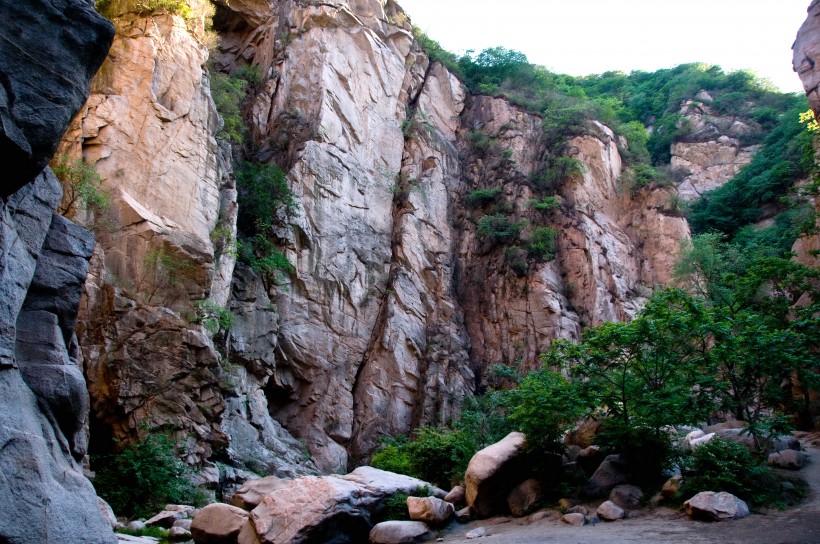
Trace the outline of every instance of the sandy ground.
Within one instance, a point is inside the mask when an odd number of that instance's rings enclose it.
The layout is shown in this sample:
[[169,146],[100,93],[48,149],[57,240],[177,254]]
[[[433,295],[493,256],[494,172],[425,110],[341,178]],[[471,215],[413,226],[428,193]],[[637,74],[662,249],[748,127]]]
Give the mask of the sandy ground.
[[812,490],[806,502],[791,510],[754,513],[744,519],[718,523],[701,522],[689,520],[684,513],[666,508],[646,509],[631,511],[628,518],[620,521],[576,527],[561,522],[557,513],[548,518],[528,524],[525,519],[501,518],[473,522],[463,525],[452,525],[443,535],[443,542],[468,542],[464,535],[469,531],[484,526],[489,536],[469,541],[476,543],[542,544],[551,543],[576,544],[605,543],[609,544],[654,543],[696,544],[717,542],[731,544],[820,544],[820,448],[812,444],[806,450],[812,462],[797,473],[808,482]]

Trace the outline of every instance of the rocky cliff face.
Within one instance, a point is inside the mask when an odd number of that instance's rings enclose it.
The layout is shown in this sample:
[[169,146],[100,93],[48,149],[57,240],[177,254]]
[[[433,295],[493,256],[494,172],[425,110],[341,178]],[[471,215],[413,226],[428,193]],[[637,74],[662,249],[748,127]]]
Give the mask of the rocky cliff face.
[[0,490],[0,541],[11,543],[116,543],[111,527],[103,520],[92,484],[84,477],[80,461],[87,453],[89,394],[77,360],[80,356],[74,332],[80,296],[94,245],[94,235],[54,213],[62,193],[60,183],[46,166],[68,124],[87,96],[90,78],[103,62],[114,30],[85,0],[35,0],[25,3],[0,1],[4,16],[0,24],[0,156],[5,166],[0,207],[0,300],[0,470],[4,483]]
[[707,92],[701,91],[695,100],[686,101],[682,106],[680,114],[688,126],[687,135],[684,140],[673,144],[671,150],[671,166],[676,175],[681,177],[677,190],[680,198],[691,201],[699,198],[703,193],[717,188],[737,174],[741,168],[750,163],[755,152],[759,149],[760,145],[748,145],[748,141],[761,132],[761,127],[751,120],[735,116],[716,113],[710,105],[714,101]]
[[[222,38],[212,67],[230,74],[252,64],[260,74],[242,108],[250,132],[241,149],[232,151],[215,139],[218,128],[205,67],[207,51],[178,15],[120,13],[113,50],[63,145],[66,153],[94,162],[114,194],[110,214],[114,227],[100,233],[79,327],[94,413],[118,438],[137,439],[142,422],[166,428],[188,441],[189,459],[216,480],[213,459],[234,462],[256,471],[283,475],[339,471],[367,459],[381,435],[405,433],[419,424],[449,422],[465,398],[485,384],[488,366],[498,363],[529,369],[554,338],[576,338],[583,327],[632,316],[655,285],[669,283],[681,240],[688,238],[688,227],[674,206],[675,188],[631,190],[621,186],[622,163],[614,133],[597,122],[567,144],[567,154],[582,166],[554,188],[560,207],[547,212],[534,209],[531,200],[544,194],[533,182],[551,161],[540,119],[499,98],[472,95],[440,64],[432,63],[414,40],[407,16],[393,0],[335,2],[235,0],[218,3],[213,25]],[[236,188],[230,168],[230,154],[257,162],[274,162],[285,170],[299,207],[279,214],[273,236],[296,271],[272,283],[219,249],[209,236],[218,225],[236,236]],[[697,192],[734,172],[753,151],[740,145],[741,128],[711,115],[705,98],[698,104],[703,136],[675,152],[693,173],[688,182]],[[215,344],[203,328],[184,319],[194,301],[211,298],[236,315],[232,330]],[[480,218],[500,210],[521,228],[516,240],[497,243],[477,231]],[[532,257],[526,247],[548,228],[557,232],[553,259]],[[493,203],[476,205],[469,196],[478,189],[494,191]]]
[[[793,48],[793,67],[800,77],[811,107],[816,117],[820,116],[820,68],[815,66],[820,57],[820,1],[813,0],[808,9],[808,17],[799,30]],[[810,236],[804,236],[798,239],[793,248],[801,262],[813,266],[820,266],[820,235],[816,234]],[[820,215],[820,196],[815,196],[815,208]],[[820,218],[817,225],[820,230]]]

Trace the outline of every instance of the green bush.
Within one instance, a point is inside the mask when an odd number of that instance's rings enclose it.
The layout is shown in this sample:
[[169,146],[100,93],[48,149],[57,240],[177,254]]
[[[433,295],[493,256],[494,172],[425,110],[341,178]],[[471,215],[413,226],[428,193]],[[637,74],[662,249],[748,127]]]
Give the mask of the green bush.
[[502,188],[477,189],[469,193],[466,198],[467,204],[474,207],[483,206],[496,201],[499,196],[502,192]]
[[217,136],[235,144],[243,143],[245,137],[246,127],[241,110],[241,105],[246,96],[246,91],[248,87],[248,82],[240,77],[227,75],[211,69],[210,78],[212,96],[217,110],[223,120],[223,126]]
[[455,430],[443,428],[422,427],[416,431],[412,439],[387,439],[372,458],[370,464],[375,467],[416,477],[444,488],[462,479],[468,463],[477,448],[474,438],[464,430]]
[[539,189],[547,191],[554,191],[559,187],[564,180],[583,174],[583,164],[576,158],[562,155],[553,159],[547,167],[532,175],[532,183]]
[[293,193],[290,189],[286,175],[277,165],[269,163],[259,163],[247,161],[237,168],[235,173],[237,181],[239,213],[237,223],[240,230],[247,234],[265,230],[274,224],[278,210],[283,208],[289,211],[297,206]]
[[195,312],[191,322],[202,324],[209,333],[213,336],[221,332],[230,330],[234,324],[235,320],[235,316],[226,308],[219,305],[211,299],[207,299],[194,302]]
[[197,499],[196,488],[185,478],[186,467],[176,455],[176,447],[170,437],[162,433],[148,435],[143,441],[130,446],[117,454],[92,458],[92,467],[96,473],[94,484],[99,495],[108,502],[118,515],[142,517],[150,516],[161,510],[167,504],[193,504]]
[[560,207],[560,199],[556,196],[546,196],[540,200],[534,199],[530,199],[527,203],[531,208],[540,211],[550,211],[556,209]]
[[62,156],[56,162],[52,162],[52,170],[60,182],[63,188],[63,197],[57,212],[61,215],[71,218],[81,208],[85,210],[93,209],[102,210],[108,207],[111,198],[102,188],[103,180],[92,164],[85,163],[81,158],[72,162],[68,156]]
[[296,272],[295,268],[284,253],[273,245],[266,237],[261,234],[257,234],[247,243],[238,243],[238,259],[271,281],[278,282],[282,279],[282,274],[293,274]]
[[529,241],[527,247],[528,252],[532,257],[545,262],[553,260],[557,252],[557,247],[558,233],[554,228],[548,227],[536,227],[529,236]]
[[686,472],[684,485],[681,491],[683,497],[688,498],[702,491],[724,491],[735,495],[754,506],[761,506],[777,499],[777,490],[780,486],[772,471],[753,456],[745,446],[716,437],[703,445],[699,446],[684,460]]
[[511,241],[518,237],[526,222],[514,222],[507,216],[500,214],[492,214],[481,217],[477,225],[477,232],[479,236],[486,238],[496,243]]

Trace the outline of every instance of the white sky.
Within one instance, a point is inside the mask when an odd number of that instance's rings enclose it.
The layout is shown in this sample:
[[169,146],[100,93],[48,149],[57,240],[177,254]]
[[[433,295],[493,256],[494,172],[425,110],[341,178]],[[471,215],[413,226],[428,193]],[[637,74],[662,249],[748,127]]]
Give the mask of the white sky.
[[655,70],[689,62],[704,62],[721,66],[724,70],[749,69],[770,80],[785,92],[803,92],[800,80],[791,68],[791,48],[798,29],[804,20],[810,0],[650,0],[398,0],[413,22],[447,49],[459,54],[468,49],[479,51],[487,47],[502,46],[525,53],[530,62],[542,65],[554,72],[575,75],[584,75],[612,70]]

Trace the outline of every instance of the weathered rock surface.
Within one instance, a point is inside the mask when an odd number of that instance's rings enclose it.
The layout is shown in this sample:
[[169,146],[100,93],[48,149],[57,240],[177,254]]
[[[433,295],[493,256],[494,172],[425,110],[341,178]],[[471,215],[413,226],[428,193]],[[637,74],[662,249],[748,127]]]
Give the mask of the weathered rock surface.
[[367,467],[361,467],[345,476],[304,477],[290,481],[272,494],[264,496],[262,502],[249,514],[262,544],[277,544],[281,542],[322,542],[343,536],[354,542],[365,542],[372,527],[370,515],[381,506],[382,500],[398,492],[410,494],[429,484],[420,480]]
[[725,492],[717,492],[707,491],[699,493],[690,499],[684,502],[684,506],[688,515],[693,518],[711,521],[720,521],[743,518],[749,514],[749,510],[746,503],[732,494]]
[[453,504],[434,497],[408,497],[407,502],[408,513],[411,520],[424,522],[434,526],[441,526],[447,523],[454,516],[455,510]]
[[0,488],[0,541],[18,544],[70,542],[97,544],[116,542],[108,510],[104,510],[78,462],[87,452],[88,395],[78,361],[78,351],[74,331],[79,297],[93,243],[93,235],[53,213],[61,197],[61,186],[47,165],[71,117],[80,109],[88,91],[90,79],[104,58],[114,32],[110,24],[96,14],[89,2],[74,0],[34,1],[23,3],[2,0],[0,4],[4,17],[0,21],[0,156],[5,166],[0,205],[0,389],[0,469],[5,481]]
[[425,523],[418,521],[388,521],[377,524],[370,532],[368,541],[374,544],[410,544],[418,542],[425,542],[434,538],[434,534]]
[[264,496],[275,493],[279,488],[286,486],[288,482],[273,475],[268,477],[246,481],[233,495],[230,500],[230,504],[248,511],[252,510],[263,501]]
[[458,505],[465,504],[466,498],[466,491],[464,487],[460,485],[457,485],[449,492],[447,494],[444,498],[445,501]]
[[524,454],[522,450],[526,442],[525,436],[521,433],[513,432],[497,443],[482,449],[473,456],[468,465],[465,475],[466,498],[467,504],[477,517],[485,517],[504,510],[506,506],[505,502],[510,490],[523,481],[527,463],[523,462]]
[[677,195],[684,200],[697,200],[703,193],[717,188],[736,175],[742,167],[750,163],[754,154],[761,146],[744,144],[750,139],[761,134],[761,128],[754,123],[735,116],[717,114],[710,106],[712,99],[708,93],[702,91],[696,100],[687,101],[682,106],[681,113],[689,125],[688,133],[684,141],[673,143],[671,150],[671,168],[679,171],[682,178],[677,187]]

